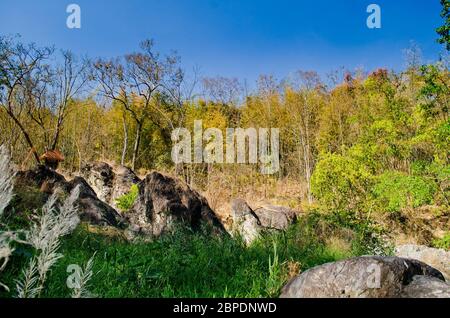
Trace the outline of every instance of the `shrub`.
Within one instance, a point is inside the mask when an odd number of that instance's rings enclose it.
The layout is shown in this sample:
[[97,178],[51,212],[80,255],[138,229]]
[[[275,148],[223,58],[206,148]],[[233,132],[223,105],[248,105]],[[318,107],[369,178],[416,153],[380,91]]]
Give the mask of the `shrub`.
[[129,192],[116,199],[116,201],[118,208],[122,211],[127,211],[131,209],[134,203],[137,198],[139,193],[139,189],[137,185],[133,184],[131,187]]
[[377,205],[380,209],[392,212],[397,212],[407,207],[414,208],[427,204],[431,204],[435,193],[437,189],[436,185],[433,180],[428,180],[420,176],[410,176],[400,172],[394,171],[388,171],[377,177],[377,181],[373,188],[373,192]]
[[356,209],[365,199],[367,190],[370,186],[372,176],[365,166],[358,161],[352,158],[337,154],[327,154],[319,160],[312,177],[311,184],[312,192],[319,201],[326,209],[331,210],[335,209],[337,210]]
[[443,238],[434,240],[433,245],[434,247],[438,248],[447,249],[445,250],[450,250],[450,232],[447,232],[444,236]]

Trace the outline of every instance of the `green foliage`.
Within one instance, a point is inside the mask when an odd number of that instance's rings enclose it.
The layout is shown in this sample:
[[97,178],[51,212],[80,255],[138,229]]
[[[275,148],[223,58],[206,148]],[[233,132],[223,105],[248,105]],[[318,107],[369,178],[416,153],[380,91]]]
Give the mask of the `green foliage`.
[[450,51],[450,1],[448,0],[440,0],[442,7],[441,16],[444,20],[444,24],[436,30],[440,37],[438,40],[439,43],[444,44],[446,45],[446,49]]
[[[67,266],[71,264],[85,264],[96,252],[96,257],[92,270],[94,274],[90,282],[90,292],[99,297],[276,297],[289,278],[288,262],[300,263],[302,271],[317,265],[353,256],[372,253],[374,245],[369,244],[372,230],[366,226],[361,226],[359,222],[342,221],[315,213],[302,218],[285,232],[272,234],[268,233],[249,247],[240,240],[225,236],[211,236],[206,229],[194,233],[186,228],[180,228],[172,234],[160,238],[152,242],[144,242],[130,243],[118,237],[109,237],[91,233],[82,225],[71,235],[63,239],[60,252],[64,255],[53,268],[46,284],[44,297],[67,297],[72,293],[65,284],[67,277]],[[16,250],[11,260],[11,264],[2,275],[2,279],[9,284],[19,275],[21,269],[31,256],[28,252]],[[353,246],[350,250],[337,250],[327,244],[330,234],[338,235],[340,229],[347,227],[346,235],[339,235]],[[0,291],[0,297],[9,297],[13,294]]]
[[388,171],[377,177],[377,181],[373,188],[373,193],[378,206],[382,209],[391,212],[397,212],[408,207],[415,208],[427,204],[431,204],[436,191],[436,187],[435,183],[420,176],[411,176],[395,171]]
[[139,193],[139,189],[137,185],[138,184],[133,184],[131,187],[129,192],[117,198],[116,201],[117,205],[121,211],[127,211],[131,209]]
[[445,250],[450,250],[450,232],[448,232],[440,239],[438,239],[433,242],[434,247],[438,248],[447,249]]
[[370,185],[372,177],[367,168],[355,159],[345,156],[337,154],[324,154],[317,164],[311,180],[311,184],[312,192],[322,205],[327,209],[345,210],[346,209],[355,209],[361,204]]

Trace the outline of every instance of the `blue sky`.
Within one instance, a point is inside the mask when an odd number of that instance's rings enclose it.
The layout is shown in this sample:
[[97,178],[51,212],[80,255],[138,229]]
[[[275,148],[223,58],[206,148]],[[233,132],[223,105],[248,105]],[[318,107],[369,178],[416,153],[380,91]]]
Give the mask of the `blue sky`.
[[[125,1],[109,0],[0,0],[0,34],[5,35],[20,33],[24,41],[33,41],[40,45],[54,45],[58,48],[70,49],[77,53],[94,57],[112,57],[135,51],[140,41],[147,38],[154,38],[157,49],[163,52],[177,51],[182,58],[183,65],[187,70],[198,64],[203,76],[219,75],[244,79],[253,83],[259,74],[272,74],[280,79],[297,70],[315,70],[324,75],[330,71],[343,67],[351,70],[361,66],[368,71],[378,67],[401,69],[404,65],[402,50],[413,40],[422,48],[425,61],[436,60],[444,48],[437,43],[435,29],[442,23],[439,0],[325,0],[321,1],[283,0],[132,0]],[[66,28],[66,6],[71,3],[79,4],[82,11],[82,29],[76,30]],[[366,7],[372,3],[379,4],[382,10],[382,29],[368,29],[366,25]]]

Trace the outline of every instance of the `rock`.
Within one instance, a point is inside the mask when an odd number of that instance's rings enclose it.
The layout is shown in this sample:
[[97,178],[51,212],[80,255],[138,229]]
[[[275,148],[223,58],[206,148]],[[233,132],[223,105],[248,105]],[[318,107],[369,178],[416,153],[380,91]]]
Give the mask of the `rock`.
[[110,206],[99,199],[94,191],[83,178],[77,177],[68,182],[64,177],[55,171],[44,166],[39,166],[32,170],[18,172],[16,178],[16,184],[19,188],[24,186],[37,188],[42,192],[49,195],[58,190],[67,196],[76,186],[80,186],[79,198],[74,203],[79,206],[79,211],[80,219],[98,225],[106,225],[120,227],[123,225],[123,218]]
[[450,279],[450,252],[443,249],[438,249],[419,245],[407,244],[395,247],[395,255],[399,257],[415,259],[421,261],[430,265],[442,272],[442,273],[448,282]]
[[413,281],[404,288],[401,296],[405,298],[450,298],[450,284],[447,283],[437,278],[433,277],[420,275],[413,276]]
[[128,219],[134,230],[150,236],[154,238],[171,231],[176,223],[182,223],[195,230],[199,229],[202,224],[206,224],[210,226],[214,233],[225,233],[224,228],[215,214],[210,208],[206,199],[182,181],[161,174],[157,172],[152,172],[143,180],[138,184],[139,190],[139,194],[133,207],[127,214]]
[[236,199],[231,202],[231,210],[233,222],[233,234],[237,234],[241,236],[245,243],[248,245],[259,237],[262,227],[258,217],[253,211],[247,204],[244,200],[240,199]]
[[79,198],[75,202],[79,207],[81,220],[95,225],[110,226],[122,228],[125,227],[124,220],[116,210],[106,203],[101,200],[99,200],[94,191],[84,179],[80,177],[77,177],[68,183],[70,190],[80,185],[80,191]]
[[231,203],[231,214],[233,222],[232,232],[241,236],[247,245],[257,239],[261,232],[266,230],[286,230],[290,224],[292,224],[296,219],[296,212],[293,210],[285,207],[277,206],[263,206],[253,211],[248,204],[243,199],[234,199]]
[[81,169],[81,175],[93,189],[97,195],[99,199],[107,203],[116,209],[117,209],[116,203],[116,199],[129,192],[130,189],[133,184],[137,184],[141,181],[132,170],[124,166],[116,165],[112,166],[104,162],[94,162],[85,164]]
[[264,206],[260,208],[253,210],[257,216],[263,227],[268,229],[285,230],[291,224],[296,220],[296,212],[293,210],[285,207],[279,206],[274,206],[268,205],[270,206]]
[[[417,281],[408,289],[407,287],[413,282],[416,275],[420,275],[433,278],[444,282],[444,277],[439,271],[428,265],[416,260],[393,257],[371,256],[363,256],[317,266],[306,271],[291,280],[283,289],[281,295],[282,298],[378,298],[407,297],[412,294],[422,280]],[[433,288],[433,283],[428,283],[429,288]],[[427,295],[432,295],[430,290]]]
[[96,193],[99,199],[105,202],[110,202],[112,193],[113,182],[114,174],[111,166],[106,163],[102,162],[96,162],[92,163],[88,163],[83,165],[80,172],[82,177],[83,177]]

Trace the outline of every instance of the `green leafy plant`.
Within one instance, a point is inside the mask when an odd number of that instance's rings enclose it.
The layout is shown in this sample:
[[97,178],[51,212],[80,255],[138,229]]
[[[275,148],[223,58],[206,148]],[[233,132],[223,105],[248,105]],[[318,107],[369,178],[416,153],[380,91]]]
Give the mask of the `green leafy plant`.
[[129,192],[123,195],[116,199],[116,202],[119,209],[124,212],[130,210],[137,198],[139,193],[139,189],[137,185],[133,184],[130,189]]
[[448,250],[450,249],[450,232],[448,232],[440,239],[438,239],[434,240],[433,244],[435,248],[440,248]]
[[371,174],[365,167],[355,159],[345,156],[337,154],[325,154],[318,163],[312,177],[311,184],[312,192],[323,206],[328,209],[335,209],[339,210],[354,209],[364,201],[368,189],[371,183]]
[[437,186],[432,180],[428,180],[420,176],[410,176],[400,172],[394,171],[388,171],[377,177],[377,182],[373,188],[373,192],[377,205],[382,209],[391,212],[397,212],[408,207],[415,208],[423,205],[432,203],[434,195],[437,190]]

